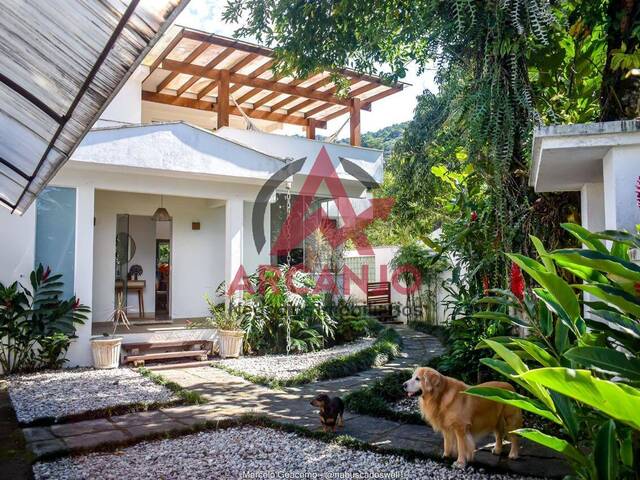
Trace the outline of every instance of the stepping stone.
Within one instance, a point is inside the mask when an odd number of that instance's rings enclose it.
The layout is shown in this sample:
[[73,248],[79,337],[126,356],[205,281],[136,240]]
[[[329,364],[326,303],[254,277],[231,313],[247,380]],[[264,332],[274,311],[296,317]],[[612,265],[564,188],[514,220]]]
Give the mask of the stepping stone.
[[27,444],[27,448],[32,452],[37,459],[38,459],[44,456],[62,452],[66,452],[68,449],[66,445],[63,440],[59,439],[50,439],[52,440],[47,440],[29,443]]
[[51,440],[55,438],[49,427],[33,427],[21,429],[26,442],[36,442],[40,441]]
[[128,439],[127,435],[122,431],[113,429],[115,430],[90,433],[65,437],[64,442],[70,450],[81,450],[90,449],[107,444],[116,444],[124,442]]
[[89,420],[71,423],[61,424],[54,425],[50,427],[52,433],[59,437],[64,437],[109,430],[114,430],[114,425],[106,419],[96,419],[94,420]]

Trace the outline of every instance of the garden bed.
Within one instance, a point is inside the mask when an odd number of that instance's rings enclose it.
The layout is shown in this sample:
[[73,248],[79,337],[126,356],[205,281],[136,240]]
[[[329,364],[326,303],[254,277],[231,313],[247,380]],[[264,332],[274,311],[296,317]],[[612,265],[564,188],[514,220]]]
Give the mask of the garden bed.
[[37,424],[42,425],[110,415],[132,411],[176,404],[181,402],[180,396],[158,382],[130,369],[121,368],[110,370],[74,369],[42,372],[23,375],[14,375],[7,377],[10,398],[20,424]]
[[330,443],[275,429],[251,426],[243,426],[214,431],[210,430],[170,439],[144,442],[112,452],[96,453],[64,458],[55,461],[36,463],[33,468],[35,479],[62,478],[74,479],[87,478],[148,479],[165,478],[210,478],[227,479],[250,478],[308,478],[332,475],[336,478],[369,478],[364,475],[387,473],[391,478],[458,479],[476,479],[491,478],[497,480],[515,478],[507,475],[483,474],[470,470],[464,472],[430,460],[409,460],[400,456],[350,448],[339,444],[339,440]]
[[374,343],[374,338],[365,338],[350,343],[314,352],[291,355],[273,355],[247,356],[235,359],[226,359],[213,363],[217,366],[223,366],[236,371],[254,375],[267,377],[277,380],[289,380],[302,372],[325,362],[329,359],[354,354],[370,347]]
[[412,374],[411,370],[406,369],[388,374],[382,378],[371,383],[371,384],[350,393],[345,398],[346,408],[350,411],[355,413],[385,418],[394,421],[423,425],[424,421],[421,417],[419,410],[417,398],[408,399],[402,387],[403,382],[410,378]]
[[274,388],[297,385],[319,380],[345,377],[387,362],[394,358],[399,352],[401,341],[399,334],[392,328],[388,328],[381,331],[376,339],[362,339],[352,343],[312,353],[291,355],[269,355],[219,361],[213,364],[213,368],[219,368],[253,382]]

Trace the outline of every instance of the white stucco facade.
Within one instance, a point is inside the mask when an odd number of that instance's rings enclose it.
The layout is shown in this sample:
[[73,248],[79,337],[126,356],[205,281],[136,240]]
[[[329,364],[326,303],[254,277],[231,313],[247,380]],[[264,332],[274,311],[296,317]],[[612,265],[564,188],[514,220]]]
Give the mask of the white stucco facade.
[[636,202],[636,184],[640,175],[640,119],[592,124],[544,127],[535,131],[530,182],[537,192],[565,191],[581,191],[581,223],[590,230],[616,229],[633,231],[640,222],[640,209]]
[[[374,178],[382,179],[382,152],[256,132],[242,132],[229,128],[221,129],[218,134],[181,122],[156,123],[147,125],[117,124],[137,119],[140,112],[133,107],[116,119],[117,109],[104,111],[111,117],[88,134],[71,159],[58,173],[50,185],[75,189],[76,202],[74,266],[74,287],[76,295],[93,310],[88,323],[77,328],[77,335],[68,354],[69,366],[91,365],[90,338],[92,334],[92,323],[107,321],[113,309],[115,284],[116,217],[129,214],[129,230],[141,247],[131,262],[142,265],[147,288],[144,293],[145,313],[153,315],[155,278],[152,245],[156,238],[155,227],[147,224],[161,201],[172,217],[171,228],[170,319],[199,318],[207,315],[207,306],[203,297],[205,293],[215,296],[215,289],[222,281],[231,282],[241,265],[249,275],[260,265],[270,263],[270,209],[266,208],[262,226],[268,243],[260,251],[256,250],[252,228],[253,205],[259,192],[267,180],[292,159],[305,158],[304,168],[292,178],[294,195],[302,184],[321,148],[325,148],[349,196],[364,197],[365,187],[342,169],[340,158],[348,158]],[[0,281],[6,284],[18,280],[25,283],[35,261],[36,205],[19,218],[4,210],[0,211],[0,228],[4,245],[0,250]],[[137,297],[130,292],[128,302],[133,314],[137,313]],[[136,89],[125,89],[122,95],[132,97]],[[140,342],[148,337],[136,333],[132,338]],[[329,193],[322,187],[319,192]]]

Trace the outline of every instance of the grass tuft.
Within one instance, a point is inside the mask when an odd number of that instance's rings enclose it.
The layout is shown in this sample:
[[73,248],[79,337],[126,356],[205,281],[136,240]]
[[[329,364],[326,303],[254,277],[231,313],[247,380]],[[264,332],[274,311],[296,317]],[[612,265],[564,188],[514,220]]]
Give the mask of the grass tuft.
[[283,380],[261,375],[254,375],[219,364],[211,365],[229,373],[243,378],[253,383],[267,386],[276,389],[280,389],[285,387],[296,386],[317,381],[347,377],[376,366],[382,365],[393,359],[399,354],[402,344],[402,338],[395,329],[388,327],[380,331],[376,340],[371,346],[358,352],[328,360],[300,373],[292,378]]
[[137,372],[155,383],[168,389],[182,400],[185,404],[195,405],[208,403],[201,394],[197,392],[183,388],[183,387],[175,382],[168,380],[162,376],[153,372],[146,368],[140,367]]

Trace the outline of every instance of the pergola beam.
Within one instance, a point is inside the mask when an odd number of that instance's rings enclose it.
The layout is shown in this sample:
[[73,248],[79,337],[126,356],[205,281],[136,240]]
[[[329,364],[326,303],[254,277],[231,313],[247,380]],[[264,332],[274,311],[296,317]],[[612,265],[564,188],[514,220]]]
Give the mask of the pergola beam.
[[[142,94],[142,100],[152,102],[189,108],[211,112],[219,113],[219,103],[205,100],[200,100],[193,98],[179,97],[172,95],[143,91]],[[311,119],[305,119],[304,117],[271,112],[267,110],[258,110],[243,107],[242,111],[251,118],[267,120],[282,123],[297,125],[307,127]],[[234,106],[229,106],[228,113],[231,115],[241,116],[240,110]],[[326,122],[313,119],[315,124],[319,128],[326,128]]]
[[[236,63],[229,69],[232,73],[240,70],[253,61],[259,55],[255,54],[248,54],[241,59]],[[218,81],[212,80],[203,88],[197,93],[197,98],[200,99],[205,96],[216,87]]]
[[218,81],[217,114],[217,129],[225,126],[229,126],[229,82],[230,74],[228,70],[224,70],[220,72],[220,77]]
[[[280,83],[276,81],[263,79],[257,77],[253,78],[248,75],[243,75],[236,73],[230,74],[230,82],[261,89],[293,95],[306,98],[312,98],[317,100],[345,106],[349,106],[349,100],[337,97],[331,94],[288,84]],[[165,59],[161,64],[160,68],[171,71],[175,75],[182,73],[192,75],[204,77],[213,80],[219,80],[221,70],[213,69],[207,69],[201,66],[191,64],[187,62],[179,62]]]
[[349,107],[350,115],[350,144],[353,146],[361,146],[361,100],[358,98],[353,98]]
[[[232,47],[238,50],[269,57],[274,57],[274,51],[269,48],[260,46],[214,34],[209,34],[202,32],[191,30],[184,30],[183,34],[185,38],[227,47]],[[373,83],[380,84],[380,78],[370,75],[362,74],[350,69],[345,68],[337,71],[346,76],[356,78]],[[403,89],[400,85],[399,89]]]
[[[190,64],[191,62],[195,60],[211,46],[209,43],[205,43],[203,42],[196,48],[185,58],[185,62]],[[177,76],[179,72],[170,72],[170,74],[163,80],[159,83],[156,89],[156,92],[160,92],[170,84]],[[159,65],[168,60],[165,57]]]
[[167,46],[152,63],[149,68],[149,74],[145,78],[145,80],[155,71],[158,66],[173,50],[183,38],[184,30],[181,30],[171,41]]
[[[361,110],[370,110],[371,106],[374,102],[392,94],[396,91],[392,89],[388,89],[361,101]],[[346,114],[351,113],[348,107],[336,111],[324,117],[319,119],[326,122],[328,121]],[[311,117],[311,111],[307,112]]]
[[[205,68],[213,68],[234,52],[234,49],[230,48],[226,48],[226,49],[212,59],[210,62],[205,65]],[[201,77],[193,76],[185,82],[177,91],[177,95],[179,96],[186,92],[189,88],[199,80]]]

